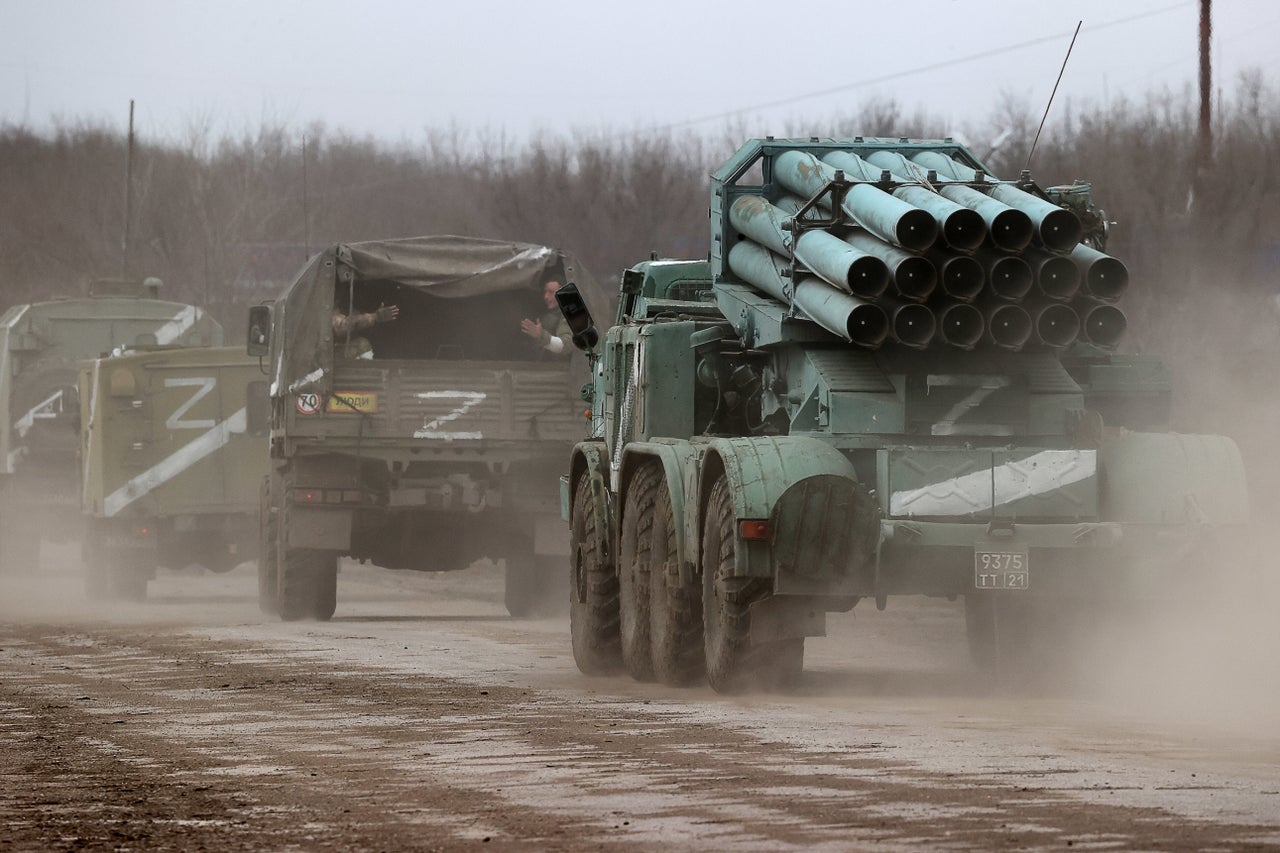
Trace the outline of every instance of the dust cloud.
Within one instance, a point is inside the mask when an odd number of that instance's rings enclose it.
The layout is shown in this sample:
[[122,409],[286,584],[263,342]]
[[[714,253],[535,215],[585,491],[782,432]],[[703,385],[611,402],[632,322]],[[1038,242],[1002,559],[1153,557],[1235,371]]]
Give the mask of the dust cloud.
[[1275,375],[1280,365],[1280,315],[1274,297],[1264,289],[1232,286],[1203,273],[1190,297],[1133,319],[1147,328],[1151,352],[1162,358],[1170,369],[1174,386],[1173,427],[1176,432],[1223,434],[1235,440],[1241,450],[1251,498],[1251,514],[1186,571],[1181,584],[1157,591],[1151,600],[1110,613],[1098,633],[1080,632],[1067,653],[1075,656],[1070,682],[1057,685],[1108,706],[1113,713],[1243,736],[1280,733],[1280,527],[1273,522],[1280,512],[1280,395],[1276,394]]

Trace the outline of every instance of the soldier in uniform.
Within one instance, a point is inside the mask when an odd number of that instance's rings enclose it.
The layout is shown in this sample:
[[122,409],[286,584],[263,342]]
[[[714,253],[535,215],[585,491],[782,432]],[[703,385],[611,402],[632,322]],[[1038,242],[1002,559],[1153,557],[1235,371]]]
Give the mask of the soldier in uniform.
[[393,321],[399,316],[399,307],[395,305],[382,305],[375,312],[345,314],[335,306],[332,316],[335,349],[339,357],[348,359],[359,358],[373,358],[372,345],[368,338],[354,333],[369,329],[378,324]]
[[568,324],[559,310],[554,296],[562,285],[560,281],[553,279],[544,283],[543,296],[547,311],[539,320],[522,319],[521,324],[521,331],[537,342],[540,349],[556,357],[567,357],[571,351],[569,345],[571,334]]

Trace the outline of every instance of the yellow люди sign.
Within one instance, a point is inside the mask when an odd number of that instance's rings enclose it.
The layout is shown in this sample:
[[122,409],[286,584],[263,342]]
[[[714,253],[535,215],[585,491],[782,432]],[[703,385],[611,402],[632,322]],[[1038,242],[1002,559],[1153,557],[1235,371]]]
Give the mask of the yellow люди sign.
[[378,392],[346,392],[338,391],[328,397],[326,404],[326,413],[359,413],[372,414],[378,412]]

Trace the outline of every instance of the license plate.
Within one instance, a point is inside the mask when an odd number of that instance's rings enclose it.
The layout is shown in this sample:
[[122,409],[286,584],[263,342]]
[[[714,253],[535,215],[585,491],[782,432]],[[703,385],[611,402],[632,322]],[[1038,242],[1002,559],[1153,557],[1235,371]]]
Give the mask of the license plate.
[[1029,589],[1029,556],[1027,550],[1012,548],[993,548],[978,546],[975,550],[975,587],[979,589]]

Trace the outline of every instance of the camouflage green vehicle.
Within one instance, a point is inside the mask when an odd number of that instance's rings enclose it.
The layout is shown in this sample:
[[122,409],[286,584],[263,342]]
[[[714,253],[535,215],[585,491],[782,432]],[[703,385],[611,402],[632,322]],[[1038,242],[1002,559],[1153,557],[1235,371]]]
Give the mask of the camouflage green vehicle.
[[158,565],[179,569],[196,563],[218,573],[257,556],[260,481],[267,462],[267,382],[256,359],[249,359],[240,348],[194,348],[147,348],[85,362],[79,377],[81,432],[82,504],[85,529],[83,545],[87,590],[91,597],[142,599]]
[[[904,594],[963,598],[972,657],[997,672],[1034,670],[1088,618],[1114,601],[1149,596],[1185,581],[1203,591],[1221,565],[1217,545],[1247,522],[1249,510],[1242,458],[1229,438],[1168,432],[1170,377],[1157,360],[1115,351],[1126,321],[1116,303],[1129,281],[1123,263],[1103,253],[1106,216],[1093,206],[1088,185],[1041,188],[1025,174],[1016,182],[995,180],[974,154],[950,139],[752,139],[712,176],[710,260],[645,262],[624,273],[616,321],[598,351],[592,396],[594,437],[574,448],[561,499],[571,530],[571,626],[574,657],[584,674],[617,672],[678,685],[706,678],[717,691],[791,681],[802,670],[805,638],[824,634],[826,614]],[[567,288],[556,295],[580,345],[591,350],[597,334],[585,308]]]
[[60,299],[12,307],[0,317],[0,562],[11,569],[35,567],[41,539],[72,541],[80,532],[78,451],[80,406],[76,398],[78,363],[120,347],[139,345],[221,346],[222,327],[198,307],[160,299],[158,279],[141,282],[111,280],[94,282],[87,297]]
[[[580,392],[586,371],[564,352],[554,356],[521,331],[523,321],[545,315],[544,284],[569,278],[588,286],[582,266],[562,251],[523,243],[444,236],[335,245],[314,257],[278,302],[250,310],[249,352],[263,355],[271,383],[270,475],[264,485],[260,598],[263,609],[287,619],[327,619],[335,612],[338,559],[345,556],[393,569],[445,572],[465,568],[481,556],[506,560],[506,607],[515,616],[543,608],[568,550],[567,534],[558,517],[556,478],[561,461],[586,428]],[[372,317],[382,308],[388,320],[354,334],[335,331],[352,315]]]

